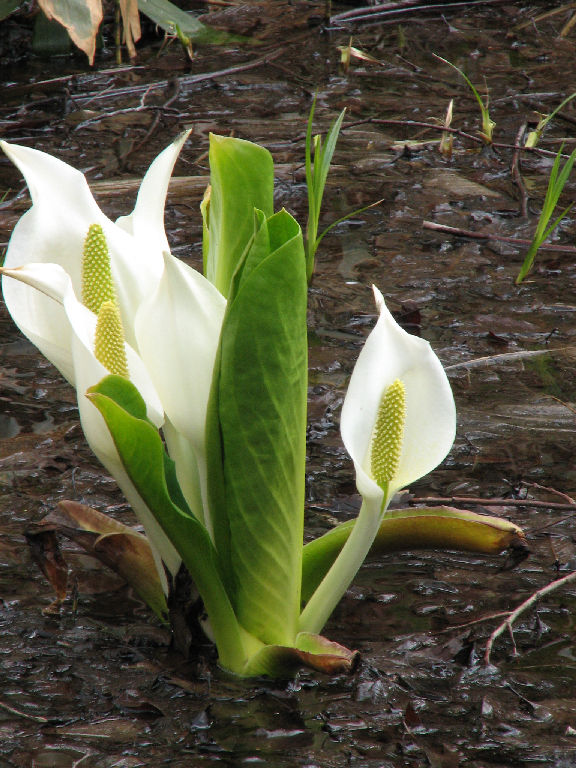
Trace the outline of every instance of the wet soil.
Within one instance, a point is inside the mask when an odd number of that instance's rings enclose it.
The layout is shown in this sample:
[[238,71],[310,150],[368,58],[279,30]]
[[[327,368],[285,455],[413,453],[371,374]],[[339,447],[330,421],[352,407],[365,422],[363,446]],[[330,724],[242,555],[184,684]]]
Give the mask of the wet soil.
[[[233,133],[268,146],[278,164],[277,203],[304,217],[303,134],[313,94],[318,92],[317,127],[324,130],[344,106],[348,111],[327,192],[324,223],[381,198],[382,204],[335,228],[323,241],[310,294],[310,407],[307,521],[310,534],[352,515],[358,507],[352,467],[338,436],[339,411],[349,374],[375,316],[369,285],[377,284],[408,327],[430,340],[449,371],[459,413],[457,442],[445,463],[411,490],[416,496],[465,496],[527,501],[524,506],[472,505],[509,518],[527,530],[533,554],[514,569],[505,569],[506,558],[435,552],[392,555],[365,567],[326,627],[326,635],[361,652],[363,661],[353,676],[332,679],[305,672],[289,682],[237,681],[216,668],[207,648],[197,661],[186,662],[170,650],[168,636],[127,589],[100,565],[71,547],[67,551],[74,588],[60,615],[45,613],[54,596],[32,562],[23,533],[61,498],[77,499],[132,523],[132,517],[113,481],[103,473],[84,443],[71,390],[16,329],[0,306],[0,767],[100,768],[171,765],[361,766],[367,768],[486,766],[576,766],[576,652],[573,644],[575,585],[548,596],[514,624],[515,650],[507,633],[496,642],[490,666],[482,663],[486,640],[504,613],[576,564],[574,511],[553,506],[576,494],[574,255],[542,251],[529,278],[519,287],[513,284],[526,250],[518,245],[449,235],[423,228],[424,221],[529,240],[534,230],[554,155],[563,139],[574,142],[576,111],[570,104],[548,129],[537,153],[518,153],[525,194],[513,179],[514,146],[521,127],[555,108],[574,88],[575,30],[560,36],[572,8],[545,2],[478,4],[407,14],[328,29],[316,4],[249,3],[221,12],[220,24],[257,38],[259,45],[199,49],[191,63],[174,44],[158,56],[160,41],[149,28],[136,62],[115,70],[110,28],[93,70],[78,56],[24,61],[28,41],[20,21],[3,22],[4,60],[0,124],[4,138],[44,149],[86,171],[104,210],[114,218],[131,208],[138,178],[158,151],[187,125],[194,129],[176,170],[167,212],[167,231],[175,253],[198,267],[201,253],[199,203],[207,175],[207,132]],[[476,137],[480,120],[475,100],[457,74],[432,56],[433,52],[459,65],[480,89],[489,88],[496,148],[455,134],[452,158],[439,154],[437,129],[405,124],[442,121],[449,100],[454,98],[454,127]],[[6,244],[13,225],[28,203],[18,171],[1,162],[0,193],[10,190],[0,210],[0,239]],[[354,46],[378,60],[353,59],[348,74],[339,70],[339,49],[352,37]],[[553,241],[571,245],[575,220],[569,214]],[[530,507],[533,497],[551,506]]]

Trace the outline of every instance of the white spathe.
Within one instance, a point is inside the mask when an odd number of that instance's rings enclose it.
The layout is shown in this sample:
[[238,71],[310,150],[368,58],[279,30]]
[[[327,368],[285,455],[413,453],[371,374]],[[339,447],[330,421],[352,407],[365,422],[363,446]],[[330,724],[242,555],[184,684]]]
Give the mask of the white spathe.
[[[81,423],[88,443],[95,455],[115,479],[144,527],[156,559],[159,575],[166,590],[167,585],[161,559],[173,575],[177,573],[181,560],[174,548],[135,489],[124,468],[103,417],[85,395],[86,391],[110,373],[94,356],[94,341],[97,318],[95,314],[77,300],[71,279],[60,265],[42,263],[27,265],[13,269],[2,268],[3,276],[26,285],[45,296],[53,308],[59,307],[63,310],[67,337],[70,341],[70,355],[72,366],[72,378],[75,384]],[[146,403],[148,418],[158,427],[162,426],[164,419],[163,407],[146,368],[138,353],[126,342],[125,349],[130,380],[137,388]]]
[[[0,145],[5,153],[21,169],[29,188],[33,205],[18,221],[10,240],[4,266],[10,270],[31,262],[59,264],[70,277],[76,296],[81,297],[82,261],[84,241],[90,224],[101,224],[110,252],[111,268],[127,340],[135,349],[134,318],[143,298],[155,290],[164,268],[162,252],[168,247],[163,225],[164,204],[170,176],[179,153],[189,131],[180,136],[155,159],[143,180],[134,211],[116,224],[106,217],[95,201],[83,174],[60,160],[38,150],[1,141]],[[61,372],[70,383],[74,384],[70,337],[63,306],[56,306],[43,294],[18,281],[2,280],[2,287],[7,308],[20,329]]]
[[[343,406],[341,420],[341,432],[344,444],[354,463],[358,490],[364,498],[384,501],[384,508],[396,491],[408,485],[433,470],[446,456],[454,441],[456,426],[456,409],[450,385],[442,365],[428,342],[408,333],[399,326],[389,311],[379,290],[373,286],[374,295],[379,314],[378,320],[361,351],[353,372]],[[370,445],[382,396],[386,390],[397,378],[405,385],[406,413],[403,442],[398,470],[389,484],[387,499],[383,499],[384,493],[372,477],[370,467]]]
[[[175,461],[179,482],[190,506],[198,517],[210,527],[206,486],[205,435],[206,416],[214,366],[226,304],[225,298],[208,280],[169,253],[165,251],[163,273],[156,291],[143,301],[136,318],[136,335],[139,351],[162,402],[169,421],[178,437],[169,429],[165,431],[170,453]],[[201,497],[192,499],[185,474],[190,464],[191,454],[195,456],[199,474]]]

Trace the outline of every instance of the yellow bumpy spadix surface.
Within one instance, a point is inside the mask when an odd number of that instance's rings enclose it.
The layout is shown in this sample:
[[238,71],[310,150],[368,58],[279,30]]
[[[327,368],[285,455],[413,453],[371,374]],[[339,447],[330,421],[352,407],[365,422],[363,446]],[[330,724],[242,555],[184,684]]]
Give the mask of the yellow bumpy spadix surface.
[[105,301],[101,306],[97,320],[95,335],[94,353],[96,358],[110,373],[129,377],[127,361],[125,349],[123,328],[119,309],[113,301]]
[[82,301],[85,306],[97,315],[104,301],[116,301],[115,291],[111,273],[110,257],[106,240],[101,226],[93,223],[89,228],[84,244],[84,249],[82,267]]
[[372,437],[370,459],[371,476],[383,490],[387,491],[388,484],[397,473],[401,454],[404,432],[406,409],[406,399],[405,386],[400,379],[396,379],[384,392],[382,396]]

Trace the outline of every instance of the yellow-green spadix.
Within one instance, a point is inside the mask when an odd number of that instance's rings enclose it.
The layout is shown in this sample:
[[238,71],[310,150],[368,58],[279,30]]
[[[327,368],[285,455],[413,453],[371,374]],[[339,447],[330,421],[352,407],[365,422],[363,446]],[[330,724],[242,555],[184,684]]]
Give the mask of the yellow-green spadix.
[[[80,299],[82,292],[82,257],[85,239],[90,226],[97,225],[105,238],[110,258],[111,272],[127,341],[135,348],[134,317],[143,299],[155,290],[164,268],[162,253],[168,246],[163,224],[164,206],[170,175],[188,133],[182,134],[155,159],[142,181],[135,208],[131,214],[113,223],[99,208],[82,173],[61,160],[33,148],[0,141],[0,147],[26,178],[33,205],[19,220],[11,236],[4,264],[7,269],[14,269],[33,262],[58,264],[70,277],[76,296]],[[72,364],[70,331],[63,307],[55,305],[41,293],[18,281],[2,279],[2,288],[7,308],[18,327],[60,371],[70,383],[74,384],[74,368]]]

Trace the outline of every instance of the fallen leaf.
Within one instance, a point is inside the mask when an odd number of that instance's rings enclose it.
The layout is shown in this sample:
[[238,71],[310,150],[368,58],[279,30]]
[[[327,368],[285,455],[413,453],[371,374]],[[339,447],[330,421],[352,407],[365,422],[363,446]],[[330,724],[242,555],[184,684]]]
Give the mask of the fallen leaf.
[[53,19],[65,27],[75,45],[85,52],[92,66],[94,61],[97,33],[103,17],[102,4],[101,0],[59,0],[38,0],[38,4],[48,19]]

